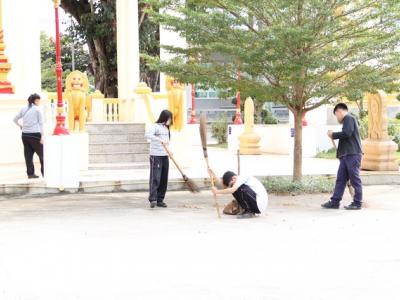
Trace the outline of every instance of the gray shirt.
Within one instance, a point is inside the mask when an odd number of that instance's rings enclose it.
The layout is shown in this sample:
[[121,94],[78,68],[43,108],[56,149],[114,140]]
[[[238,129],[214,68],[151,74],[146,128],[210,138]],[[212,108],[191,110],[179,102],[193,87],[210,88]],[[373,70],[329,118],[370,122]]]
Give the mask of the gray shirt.
[[146,138],[150,140],[150,155],[153,156],[168,156],[168,155],[163,146],[161,142],[162,141],[168,144],[170,139],[169,135],[170,135],[169,129],[168,129],[167,125],[155,123],[157,124],[150,125],[147,129],[145,136]]
[[14,117],[13,121],[19,126],[18,122],[21,118],[23,121],[22,128],[22,132],[25,133],[41,133],[43,136],[43,116],[41,110],[35,105],[33,103],[31,107],[27,106],[21,109],[19,113]]

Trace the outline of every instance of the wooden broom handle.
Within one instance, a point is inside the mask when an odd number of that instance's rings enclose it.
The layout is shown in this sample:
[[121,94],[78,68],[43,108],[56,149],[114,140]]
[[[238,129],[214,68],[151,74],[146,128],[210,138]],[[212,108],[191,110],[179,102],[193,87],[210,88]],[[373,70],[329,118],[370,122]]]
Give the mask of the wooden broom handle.
[[336,143],[334,142],[333,138],[330,138],[330,139],[335,150],[337,149]]
[[[213,195],[214,201],[217,212],[218,218],[221,218],[219,206],[217,199],[217,197],[214,193]],[[211,180],[211,186],[214,187],[214,178],[211,174],[210,178]],[[206,162],[208,170],[209,169],[210,169],[208,157],[205,157]]]
[[175,160],[168,148],[163,142],[162,144],[169,157],[173,162],[177,168],[179,172],[180,172],[182,176],[185,176],[182,170]]

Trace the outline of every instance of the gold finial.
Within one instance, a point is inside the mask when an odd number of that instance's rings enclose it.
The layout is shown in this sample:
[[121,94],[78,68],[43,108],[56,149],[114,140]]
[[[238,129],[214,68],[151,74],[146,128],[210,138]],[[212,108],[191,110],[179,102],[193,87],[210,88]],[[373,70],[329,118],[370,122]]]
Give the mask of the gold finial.
[[54,4],[54,7],[57,8],[59,7],[61,0],[53,0]]

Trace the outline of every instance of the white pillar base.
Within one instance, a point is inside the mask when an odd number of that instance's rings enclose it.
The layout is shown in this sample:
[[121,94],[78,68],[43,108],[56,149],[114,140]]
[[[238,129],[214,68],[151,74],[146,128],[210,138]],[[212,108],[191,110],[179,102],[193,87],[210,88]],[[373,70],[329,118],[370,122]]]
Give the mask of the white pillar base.
[[79,167],[80,163],[79,158],[79,147],[77,146],[80,141],[79,135],[69,135],[67,136],[50,136],[46,138],[44,146],[45,177],[46,185],[47,187],[63,189],[66,188],[79,188]]
[[78,148],[79,168],[80,171],[86,171],[88,170],[89,162],[89,140],[88,133],[84,132],[82,133],[78,133],[74,134],[74,135],[77,140],[77,144]]
[[240,135],[244,132],[244,125],[228,125],[228,141],[227,139],[228,145],[228,150],[231,151],[235,151],[239,150],[239,139]]

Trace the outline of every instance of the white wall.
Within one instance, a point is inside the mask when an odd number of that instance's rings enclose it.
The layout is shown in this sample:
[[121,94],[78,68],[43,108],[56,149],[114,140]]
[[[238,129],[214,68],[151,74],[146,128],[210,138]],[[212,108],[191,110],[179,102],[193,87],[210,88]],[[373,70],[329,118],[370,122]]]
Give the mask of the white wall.
[[15,95],[1,95],[0,100],[5,99],[26,99],[32,93],[41,91],[41,72],[40,49],[40,32],[38,20],[36,19],[37,11],[41,9],[34,1],[18,0],[7,0],[3,2],[3,21],[4,39],[6,46],[5,53],[13,67],[8,76],[9,81],[15,86]]
[[[255,125],[255,132],[261,136],[261,148],[264,153],[268,153],[288,155],[293,155],[294,138],[291,135],[291,127],[287,125]],[[318,152],[332,148],[332,144],[326,134],[328,130],[337,131],[341,129],[340,125],[333,126],[329,125],[322,125],[318,126],[303,126],[303,157],[314,157]]]

